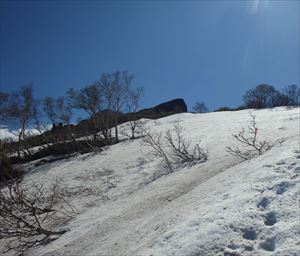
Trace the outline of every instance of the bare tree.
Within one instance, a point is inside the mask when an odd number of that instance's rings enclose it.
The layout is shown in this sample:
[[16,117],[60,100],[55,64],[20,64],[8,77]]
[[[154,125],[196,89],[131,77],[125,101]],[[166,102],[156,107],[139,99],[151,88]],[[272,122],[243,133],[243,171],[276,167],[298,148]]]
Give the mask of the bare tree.
[[300,89],[297,85],[293,84],[294,85],[290,85],[285,88],[284,89],[283,91],[286,96],[287,96],[288,100],[287,106],[299,106],[300,102]]
[[111,143],[112,142],[112,138],[111,127],[113,127],[115,123],[114,117],[115,115],[119,115],[119,113],[113,113],[114,109],[115,94],[116,88],[115,83],[116,85],[116,81],[114,81],[113,75],[108,73],[104,73],[106,74],[102,74],[100,80],[97,82],[104,96],[103,95],[104,103],[104,109],[105,109],[101,115],[101,125],[104,132],[105,130],[105,136],[107,140]]
[[115,133],[115,142],[117,143],[119,140],[118,136],[118,132],[119,116],[122,110],[126,105],[129,99],[131,84],[133,80],[134,76],[127,71],[116,71],[110,74],[103,74],[99,82],[101,88],[105,96],[106,108],[109,112],[113,114],[113,118]]
[[247,160],[260,155],[271,148],[270,144],[267,141],[263,140],[262,141],[258,139],[258,131],[256,119],[256,117],[250,110],[249,114],[250,118],[251,118],[250,123],[247,128],[247,130],[244,128],[236,134],[232,135],[235,140],[242,145],[240,146],[233,146],[235,147],[230,146],[226,147],[226,151],[231,154],[245,160]]
[[207,113],[209,111],[204,102],[196,102],[195,106],[193,107],[193,111],[197,113]]
[[73,218],[77,210],[66,201],[62,192],[62,185],[59,180],[55,180],[50,188],[46,189],[41,185],[32,182],[30,185],[25,185],[16,180],[9,183],[7,187],[0,189],[0,239],[4,239],[6,242],[6,251],[12,250],[23,253],[29,248],[49,242],[68,230],[62,227],[65,225]]
[[244,97],[245,106],[249,108],[259,108],[257,109],[263,108],[274,107],[274,97],[276,93],[276,92],[275,88],[271,85],[265,84],[261,84],[252,89],[248,90],[244,96],[243,99]]
[[[119,142],[118,133],[119,116],[130,99],[131,89],[131,84],[134,76],[125,71],[114,71],[116,72],[102,74],[100,79],[92,85],[80,89],[79,91],[71,88],[68,92],[68,98],[73,108],[82,109],[88,114],[92,122],[94,139],[98,139],[98,133],[101,134],[106,144],[109,144],[113,142],[111,128],[114,127],[115,133],[115,142]],[[137,104],[136,98],[133,104]],[[139,97],[141,95],[135,95],[135,97]]]
[[0,92],[0,121],[3,122],[4,122],[4,121],[7,116],[7,111],[8,111],[7,107],[9,96],[9,94],[8,93]]
[[[116,71],[110,74],[106,73],[102,75],[99,81],[97,82],[100,87],[102,92],[103,92],[104,106],[105,111],[102,112],[101,118],[105,127],[108,132],[109,127],[113,126],[115,131],[115,140],[116,144],[119,140],[118,131],[119,118],[120,114],[126,105],[129,99],[130,90],[131,88],[131,84],[133,80],[133,75],[128,73],[128,71]],[[111,140],[111,133],[110,132],[109,136]]]
[[40,108],[40,101],[36,100],[34,105],[33,108],[33,126],[39,133],[41,140],[42,147],[46,147],[49,146],[49,142],[47,137],[45,136],[45,132],[50,130],[48,128],[48,127],[44,122]]
[[42,101],[42,108],[47,117],[50,121],[52,125],[56,124],[57,120],[57,114],[55,110],[55,100],[51,97],[47,96],[49,97],[45,97]]
[[[70,101],[72,107],[75,108],[84,110],[89,116],[92,122],[93,130],[93,134],[94,140],[98,140],[98,135],[97,135],[100,129],[99,120],[99,114],[103,109],[103,95],[101,91],[101,88],[96,84],[91,84],[93,85],[86,86],[80,89],[79,91],[72,88],[68,91],[68,98]],[[107,134],[104,130],[103,135],[106,139],[107,135]]]
[[140,99],[143,93],[143,87],[137,87],[136,89],[130,90],[128,100],[126,105],[128,120],[130,125],[131,133],[131,139],[135,139],[137,129],[140,128],[140,124],[141,124],[138,119],[137,111],[139,107],[140,101]]
[[73,115],[72,110],[70,106],[67,102],[65,97],[60,97],[56,99],[55,109],[57,114],[58,120],[60,120],[67,129],[67,132],[70,137],[72,141],[76,142],[76,140],[73,134],[72,135],[71,124],[71,120]]
[[[7,119],[8,107],[7,105],[8,103],[9,94],[2,92],[0,92],[0,120],[1,124],[5,124]],[[0,149],[2,152],[3,148],[3,138],[1,138],[0,141]]]
[[[48,123],[46,124],[45,124],[40,120],[44,118],[39,118],[39,123],[37,120],[36,122],[36,126],[40,126],[42,128],[40,128],[43,132],[43,136],[46,140],[46,144],[48,144],[48,137],[51,142],[51,143],[55,143],[59,140],[57,135],[53,132],[49,132],[52,128],[56,126],[59,121],[58,116],[58,114],[56,110],[56,100],[52,97],[46,96],[41,102],[41,108],[45,116]],[[47,140],[45,137],[44,132],[47,131]],[[49,124],[50,121],[51,127]]]
[[26,131],[32,121],[34,113],[35,100],[33,96],[33,89],[32,85],[28,86],[23,86],[16,92],[9,95],[9,100],[7,108],[7,121],[9,126],[19,128],[15,131],[10,131],[17,136],[18,140],[18,147],[17,152],[19,157],[21,156],[21,152],[24,152],[29,155],[31,154],[26,144],[25,139],[26,135]]

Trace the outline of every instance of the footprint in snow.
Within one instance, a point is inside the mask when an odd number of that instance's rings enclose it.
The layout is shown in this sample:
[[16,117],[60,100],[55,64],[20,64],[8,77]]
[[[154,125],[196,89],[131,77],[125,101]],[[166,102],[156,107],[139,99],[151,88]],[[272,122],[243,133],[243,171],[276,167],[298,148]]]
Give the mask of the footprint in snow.
[[249,240],[255,240],[257,237],[256,231],[252,228],[248,228],[250,229],[244,229],[243,232],[243,238]]
[[222,254],[225,256],[240,256],[242,255],[236,252],[229,252],[227,251]]
[[275,250],[276,245],[275,241],[276,237],[270,237],[272,238],[267,238],[266,240],[261,243],[260,242],[260,246],[263,250],[272,252],[273,251]]
[[274,186],[274,187],[276,194],[281,195],[285,193],[292,185],[291,183],[284,181],[280,183]]
[[270,203],[270,198],[266,197],[263,197],[257,204],[257,208],[261,209],[263,210],[267,208]]
[[276,222],[277,224],[277,219],[275,213],[273,212],[269,212],[265,217],[264,225],[265,224],[267,226],[273,226]]

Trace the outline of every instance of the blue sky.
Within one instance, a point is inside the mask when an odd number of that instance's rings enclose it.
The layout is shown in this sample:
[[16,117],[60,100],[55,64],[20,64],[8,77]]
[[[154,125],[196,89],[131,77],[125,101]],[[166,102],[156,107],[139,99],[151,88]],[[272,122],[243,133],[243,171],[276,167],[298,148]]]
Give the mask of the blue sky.
[[178,1],[151,1],[147,2],[135,1],[115,1],[111,2],[93,1],[1,1],[1,50],[0,83],[2,91],[12,91],[22,85],[34,84],[36,97],[53,96],[61,96],[71,87],[79,88],[95,81],[105,72],[111,72],[117,69],[128,70],[135,75],[134,85],[144,86],[145,90],[142,106],[147,107],[178,97],[184,98],[190,110],[196,101],[204,101],[211,110],[223,106],[237,106],[242,104],[242,96],[246,90],[262,83],[268,83],[280,88],[290,84],[299,84],[300,57],[299,48],[300,1],[255,1],[198,1],[194,2]]

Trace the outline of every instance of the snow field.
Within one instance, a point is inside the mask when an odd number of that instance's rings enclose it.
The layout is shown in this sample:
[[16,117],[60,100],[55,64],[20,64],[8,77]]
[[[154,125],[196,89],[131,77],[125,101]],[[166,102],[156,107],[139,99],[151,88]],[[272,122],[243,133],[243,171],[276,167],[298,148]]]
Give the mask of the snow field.
[[[155,133],[164,132],[178,122],[184,129],[185,138],[193,143],[200,142],[209,152],[208,161],[194,166],[185,166],[171,174],[162,176],[158,179],[153,179],[156,172],[161,171],[159,161],[150,154],[151,149],[144,144],[142,139],[126,140],[110,147],[100,153],[92,153],[73,157],[39,166],[29,165],[27,178],[48,185],[52,179],[61,178],[69,192],[68,200],[77,208],[79,214],[69,225],[70,231],[48,245],[31,250],[30,255],[169,255],[299,255],[299,186],[300,164],[299,131],[299,108],[288,110],[284,108],[253,110],[257,118],[258,136],[270,142],[273,146],[270,150],[257,158],[244,162],[226,153],[225,147],[234,144],[232,134],[247,126],[250,121],[247,110],[231,112],[219,112],[203,114],[179,114],[155,120],[145,120],[145,126]],[[127,130],[129,125],[123,124],[120,129]]]

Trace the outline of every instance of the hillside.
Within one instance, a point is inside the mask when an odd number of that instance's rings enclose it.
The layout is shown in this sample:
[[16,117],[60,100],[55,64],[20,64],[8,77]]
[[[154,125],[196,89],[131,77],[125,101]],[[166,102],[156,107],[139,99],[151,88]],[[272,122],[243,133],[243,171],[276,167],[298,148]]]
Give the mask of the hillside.
[[[300,240],[299,211],[300,150],[299,128],[300,108],[289,109],[279,108],[251,111],[257,116],[258,136],[266,140],[272,145],[271,149],[259,157],[243,161],[227,153],[224,147],[235,144],[232,136],[249,123],[248,110],[200,114],[182,113],[154,120],[144,119],[145,125],[153,132],[165,131],[175,124],[180,124],[184,129],[184,137],[194,143],[200,142],[209,152],[208,161],[192,166],[185,166],[168,175],[158,176],[162,171],[159,160],[150,154],[151,149],[144,143],[142,138],[134,140],[125,140],[99,153],[90,153],[38,166],[33,162],[26,165],[27,172],[25,182],[30,180],[47,185],[58,176],[70,191],[68,201],[77,208],[79,213],[68,226],[69,231],[48,245],[30,250],[29,255],[166,255],[299,255]],[[129,128],[126,123],[119,127],[124,131]]]

